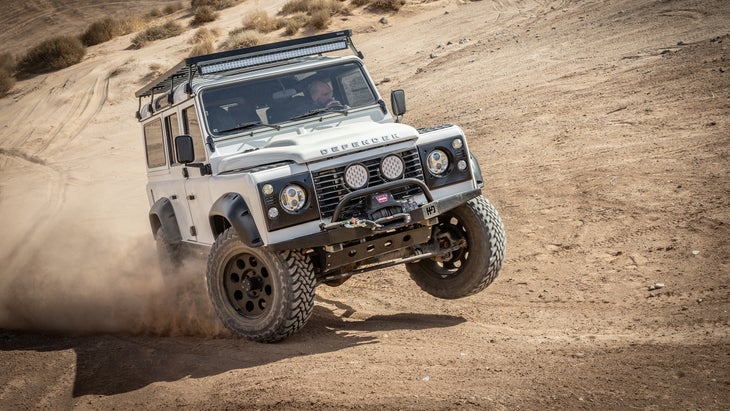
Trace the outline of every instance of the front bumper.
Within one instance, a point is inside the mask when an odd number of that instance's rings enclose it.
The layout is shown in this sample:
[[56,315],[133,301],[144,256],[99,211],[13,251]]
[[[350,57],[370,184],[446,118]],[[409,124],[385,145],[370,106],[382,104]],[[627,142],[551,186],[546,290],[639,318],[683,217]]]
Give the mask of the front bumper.
[[397,221],[382,228],[355,226],[349,226],[345,224],[322,225],[322,231],[312,234],[277,243],[268,244],[268,248],[274,251],[281,251],[295,249],[304,249],[328,246],[363,239],[411,225],[429,225],[428,220],[432,219],[467,202],[481,194],[481,188],[468,191],[431,201],[431,196],[427,195],[429,202],[406,213],[411,217]]

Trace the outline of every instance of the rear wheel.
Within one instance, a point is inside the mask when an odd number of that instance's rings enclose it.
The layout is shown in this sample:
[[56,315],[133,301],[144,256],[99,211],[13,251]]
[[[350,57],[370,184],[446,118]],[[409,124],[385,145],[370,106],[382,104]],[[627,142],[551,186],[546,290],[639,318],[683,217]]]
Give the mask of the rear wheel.
[[505,257],[506,239],[503,224],[496,210],[486,198],[480,196],[469,201],[465,204],[440,216],[438,225],[434,227],[434,237],[441,249],[462,245],[459,249],[432,259],[427,259],[405,265],[411,277],[424,291],[439,298],[454,299],[474,294],[481,291],[494,281],[500,270]]
[[178,272],[182,264],[181,260],[182,256],[181,245],[180,243],[174,243],[170,241],[170,237],[166,232],[163,227],[159,227],[155,235],[156,241],[158,260],[163,277],[168,277],[173,275]]
[[252,248],[241,242],[235,230],[229,228],[220,235],[213,245],[208,260],[206,277],[209,296],[218,316],[226,327],[242,337],[261,342],[272,342],[285,338],[302,328],[311,315],[314,303],[316,281],[312,265],[304,255],[297,251],[288,251],[280,253],[273,253],[263,248]]

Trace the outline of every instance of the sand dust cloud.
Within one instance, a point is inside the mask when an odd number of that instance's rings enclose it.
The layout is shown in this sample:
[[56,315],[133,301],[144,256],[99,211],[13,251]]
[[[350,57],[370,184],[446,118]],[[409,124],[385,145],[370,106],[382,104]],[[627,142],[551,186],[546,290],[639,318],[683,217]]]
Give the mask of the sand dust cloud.
[[0,328],[6,328],[88,333],[103,332],[160,335],[193,335],[216,336],[226,333],[216,317],[208,300],[204,278],[204,262],[196,261],[186,262],[180,274],[171,279],[163,279],[158,266],[154,241],[151,235],[139,238],[126,244],[119,244],[112,233],[68,232],[67,225],[60,221],[42,238],[36,238],[36,243],[44,246],[22,248],[2,265],[5,272],[0,276]]

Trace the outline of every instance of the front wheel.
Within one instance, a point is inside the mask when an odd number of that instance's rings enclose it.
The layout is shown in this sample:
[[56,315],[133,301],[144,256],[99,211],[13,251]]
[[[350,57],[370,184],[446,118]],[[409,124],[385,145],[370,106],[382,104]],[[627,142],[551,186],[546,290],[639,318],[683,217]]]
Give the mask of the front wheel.
[[451,248],[457,245],[462,245],[459,249],[431,259],[427,259],[405,265],[412,279],[426,292],[436,297],[447,299],[456,299],[480,292],[494,281],[500,270],[505,257],[506,239],[503,224],[495,208],[485,197],[479,196],[439,217],[439,223],[434,227],[433,236],[441,249]]
[[206,277],[209,296],[217,315],[228,329],[241,336],[258,342],[272,342],[280,340],[294,333],[304,326],[313,311],[316,280],[312,265],[304,255],[297,251],[289,251],[281,253],[273,253],[263,248],[252,248],[241,242],[235,230],[229,228],[217,238],[212,248],[208,259]]

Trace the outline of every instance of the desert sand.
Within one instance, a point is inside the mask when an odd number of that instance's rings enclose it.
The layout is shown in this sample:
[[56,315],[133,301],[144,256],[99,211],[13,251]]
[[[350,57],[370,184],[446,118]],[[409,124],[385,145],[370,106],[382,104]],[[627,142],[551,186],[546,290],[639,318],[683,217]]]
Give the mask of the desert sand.
[[[330,29],[350,28],[382,95],[405,88],[409,107],[404,121],[419,128],[452,122],[464,128],[487,181],[483,192],[499,209],[507,231],[507,258],[499,278],[481,294],[455,301],[438,300],[420,291],[401,267],[360,275],[336,288],[318,287],[314,315],[301,332],[277,344],[264,345],[233,337],[218,323],[207,300],[202,263],[191,261],[175,283],[162,282],[147,218],[146,174],[134,92],[147,82],[153,63],[169,68],[188,55],[192,31],[130,51],[131,34],[90,48],[81,64],[21,81],[0,103],[0,304],[0,409],[429,409],[730,409],[730,80],[730,2],[722,0],[409,1],[398,13],[377,14],[355,9],[352,15],[336,17]],[[65,29],[75,34],[99,16],[124,10],[145,10],[153,1],[110,2],[123,8],[104,8],[86,0],[17,3],[0,20],[0,51],[19,50]],[[225,32],[236,27],[247,12],[262,8],[273,14],[285,3],[247,0],[207,26]],[[51,13],[51,7],[77,7],[78,13]],[[189,18],[182,13],[174,16],[186,25]],[[73,20],[60,25],[56,17]]]

